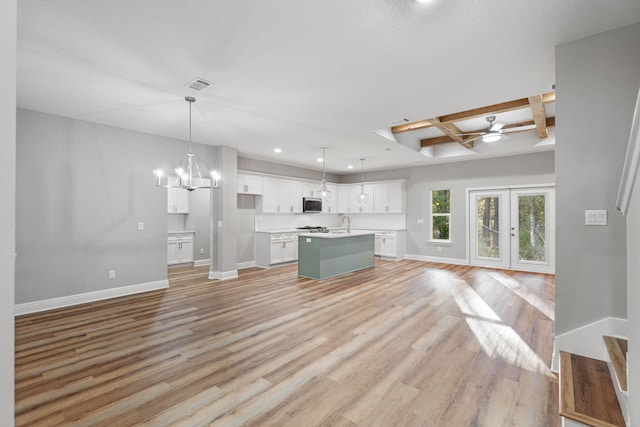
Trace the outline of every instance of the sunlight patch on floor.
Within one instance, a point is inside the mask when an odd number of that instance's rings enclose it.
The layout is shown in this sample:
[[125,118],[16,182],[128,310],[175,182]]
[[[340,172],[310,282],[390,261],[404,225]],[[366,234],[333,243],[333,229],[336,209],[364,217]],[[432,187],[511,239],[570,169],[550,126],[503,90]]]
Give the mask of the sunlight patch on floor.
[[552,377],[550,369],[542,360],[512,328],[503,324],[496,323],[474,318],[468,317],[465,320],[481,345],[486,354],[493,358],[498,358],[510,364],[529,371]]
[[498,358],[508,363],[523,369],[548,376],[552,375],[550,369],[538,355],[510,326],[504,324],[499,316],[475,290],[461,279],[451,280],[450,291],[460,310],[468,317],[464,319],[487,355],[493,358]]
[[550,301],[543,299],[531,292],[527,287],[511,277],[501,273],[493,272],[488,275],[534,307],[551,320],[554,320],[554,308]]

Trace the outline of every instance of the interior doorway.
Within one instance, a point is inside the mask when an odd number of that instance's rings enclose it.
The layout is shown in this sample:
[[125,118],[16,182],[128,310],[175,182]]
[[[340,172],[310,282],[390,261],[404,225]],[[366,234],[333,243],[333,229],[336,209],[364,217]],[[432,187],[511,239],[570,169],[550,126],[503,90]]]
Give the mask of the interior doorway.
[[513,188],[486,190],[473,190],[469,192],[469,259],[471,265],[550,273],[555,273],[555,189],[551,187],[533,187],[531,188]]

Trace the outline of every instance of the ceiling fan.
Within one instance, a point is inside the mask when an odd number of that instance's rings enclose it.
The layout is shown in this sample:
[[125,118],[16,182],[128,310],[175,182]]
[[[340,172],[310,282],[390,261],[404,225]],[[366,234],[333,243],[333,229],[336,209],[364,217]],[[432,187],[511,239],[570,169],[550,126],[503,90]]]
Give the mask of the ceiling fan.
[[505,134],[504,135],[505,130],[504,128],[505,124],[501,123],[494,123],[496,117],[492,115],[486,117],[486,120],[489,124],[485,132],[477,132],[462,134],[460,135],[478,135],[473,138],[469,140],[469,142],[474,141],[481,139],[483,142],[490,143],[510,138]]

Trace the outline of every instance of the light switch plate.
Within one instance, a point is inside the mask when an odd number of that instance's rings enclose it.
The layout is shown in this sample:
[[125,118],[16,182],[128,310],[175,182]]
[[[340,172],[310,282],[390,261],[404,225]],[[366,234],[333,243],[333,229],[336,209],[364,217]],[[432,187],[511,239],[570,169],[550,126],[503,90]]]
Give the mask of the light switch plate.
[[594,226],[606,226],[608,223],[607,210],[585,210],[585,225]]

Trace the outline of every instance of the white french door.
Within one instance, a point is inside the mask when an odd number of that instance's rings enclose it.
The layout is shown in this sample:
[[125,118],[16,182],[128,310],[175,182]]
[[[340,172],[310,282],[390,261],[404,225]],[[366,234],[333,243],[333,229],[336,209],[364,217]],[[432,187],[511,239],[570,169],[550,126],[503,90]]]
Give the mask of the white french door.
[[483,190],[469,192],[469,235],[470,263],[474,265],[550,273],[554,273],[555,265],[554,259],[555,235],[555,190],[550,187]]

